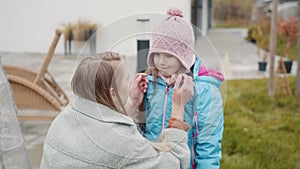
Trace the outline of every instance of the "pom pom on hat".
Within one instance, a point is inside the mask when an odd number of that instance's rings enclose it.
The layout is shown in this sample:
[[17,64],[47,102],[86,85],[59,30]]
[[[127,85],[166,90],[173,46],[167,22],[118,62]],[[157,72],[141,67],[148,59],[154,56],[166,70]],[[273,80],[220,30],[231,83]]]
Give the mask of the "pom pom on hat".
[[178,16],[182,18],[183,18],[183,16],[182,9],[181,9],[177,7],[173,6],[172,8],[171,6],[167,12],[168,15],[174,16]]

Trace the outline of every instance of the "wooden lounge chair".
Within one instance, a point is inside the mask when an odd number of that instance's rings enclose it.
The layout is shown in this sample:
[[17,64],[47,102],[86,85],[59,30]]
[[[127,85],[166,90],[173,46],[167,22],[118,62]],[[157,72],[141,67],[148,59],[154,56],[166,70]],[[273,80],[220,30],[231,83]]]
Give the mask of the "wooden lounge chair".
[[[8,79],[13,91],[16,104],[18,110],[27,110],[27,112],[33,111],[46,112],[59,112],[63,106],[66,106],[69,102],[69,98],[56,82],[49,72],[47,70],[49,64],[53,56],[56,47],[60,37],[64,30],[64,28],[57,28],[55,32],[55,36],[51,45],[41,68],[39,72],[37,73],[31,70],[20,67],[8,65],[3,65],[5,71]],[[56,115],[50,115],[47,113],[40,115],[33,115],[29,113],[28,115],[19,115],[19,120],[50,120],[54,119]]]

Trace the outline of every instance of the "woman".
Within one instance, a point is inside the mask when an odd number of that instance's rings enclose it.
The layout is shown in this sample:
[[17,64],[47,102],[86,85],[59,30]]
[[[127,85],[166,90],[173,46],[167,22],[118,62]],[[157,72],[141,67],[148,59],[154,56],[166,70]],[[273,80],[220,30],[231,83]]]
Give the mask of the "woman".
[[[131,84],[130,101],[126,106],[122,106],[127,103],[128,93],[128,85],[126,82],[128,78],[128,73],[122,61],[122,57],[116,53],[110,52],[106,52],[98,55],[89,57],[82,60],[74,74],[72,81],[72,89],[75,95],[77,95],[72,104],[67,107],[53,122],[50,127],[44,145],[44,149],[41,164],[41,169],[56,169],[119,168],[173,168],[187,168],[189,165],[189,149],[187,145],[187,135],[188,125],[183,121],[183,117],[176,112],[170,119],[169,126],[164,132],[164,141],[160,143],[152,143],[146,140],[139,132],[135,124],[131,118],[127,116],[126,110],[136,110],[138,105],[142,102],[143,98],[139,97],[146,91],[147,85],[146,74],[137,74]],[[190,91],[188,97],[181,97],[186,91],[191,89],[185,86],[174,92],[173,98],[179,101],[178,106],[187,102],[193,95]]]

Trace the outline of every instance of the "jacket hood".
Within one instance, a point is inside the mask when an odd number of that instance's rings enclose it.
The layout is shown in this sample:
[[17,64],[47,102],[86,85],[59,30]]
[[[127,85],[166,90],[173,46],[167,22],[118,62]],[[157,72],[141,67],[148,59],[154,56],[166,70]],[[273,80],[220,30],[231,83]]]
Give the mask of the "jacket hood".
[[217,87],[220,87],[221,83],[224,81],[224,77],[222,73],[220,71],[211,69],[204,67],[201,63],[201,59],[198,57],[197,57],[195,62],[193,72],[193,76],[196,82],[197,81],[205,81],[213,84]]

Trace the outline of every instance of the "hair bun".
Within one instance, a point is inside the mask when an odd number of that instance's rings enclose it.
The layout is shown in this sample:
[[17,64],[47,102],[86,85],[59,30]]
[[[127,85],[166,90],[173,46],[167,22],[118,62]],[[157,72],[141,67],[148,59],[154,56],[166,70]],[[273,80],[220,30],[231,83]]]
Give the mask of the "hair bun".
[[174,16],[178,16],[182,18],[183,16],[182,9],[181,9],[177,7],[170,7],[168,11],[167,12],[168,15]]

